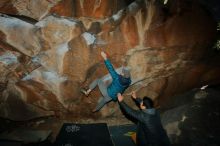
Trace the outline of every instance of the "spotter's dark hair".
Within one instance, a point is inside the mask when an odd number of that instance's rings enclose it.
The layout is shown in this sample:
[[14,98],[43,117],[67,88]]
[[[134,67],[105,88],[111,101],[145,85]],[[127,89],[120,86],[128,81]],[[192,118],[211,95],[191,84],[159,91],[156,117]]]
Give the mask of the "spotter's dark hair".
[[143,99],[143,104],[147,109],[154,108],[154,105],[153,100],[149,97],[145,96]]

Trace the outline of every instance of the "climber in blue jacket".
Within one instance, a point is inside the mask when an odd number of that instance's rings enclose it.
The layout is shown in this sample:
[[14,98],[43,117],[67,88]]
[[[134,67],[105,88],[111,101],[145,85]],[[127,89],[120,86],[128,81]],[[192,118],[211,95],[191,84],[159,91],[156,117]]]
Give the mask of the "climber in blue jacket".
[[97,79],[92,82],[89,86],[89,88],[88,90],[82,89],[81,90],[87,97],[91,91],[98,85],[99,89],[100,90],[102,95],[101,99],[96,107],[93,111],[93,112],[97,112],[98,111],[107,103],[113,100],[113,101],[117,101],[117,94],[119,93],[123,94],[126,89],[128,88],[131,83],[130,72],[126,67],[123,67],[121,73],[119,74],[117,73],[112,65],[105,52],[101,52],[101,56],[103,57],[105,65],[109,72],[112,78],[112,82],[108,85],[106,85],[102,79]]

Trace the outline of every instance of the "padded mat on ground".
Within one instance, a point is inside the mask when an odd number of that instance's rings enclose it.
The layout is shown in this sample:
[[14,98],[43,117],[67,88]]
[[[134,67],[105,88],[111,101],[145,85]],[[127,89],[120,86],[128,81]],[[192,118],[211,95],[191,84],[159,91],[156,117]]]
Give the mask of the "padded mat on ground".
[[108,129],[107,124],[103,123],[91,124],[82,124],[64,123],[59,133],[55,142],[55,146],[113,146],[113,143]]
[[123,125],[115,126],[111,126],[110,125],[109,130],[111,134],[112,139],[114,142],[115,146],[135,146],[135,144],[133,140],[132,141],[132,137],[136,131],[136,125],[130,124],[128,125]]
[[21,146],[21,142],[14,141],[4,140],[0,140],[0,146]]

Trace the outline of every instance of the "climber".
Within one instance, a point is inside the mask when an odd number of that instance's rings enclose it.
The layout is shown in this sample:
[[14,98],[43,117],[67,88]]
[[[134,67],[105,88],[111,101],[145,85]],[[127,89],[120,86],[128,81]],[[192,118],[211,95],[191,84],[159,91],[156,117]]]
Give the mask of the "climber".
[[137,133],[136,140],[137,146],[170,146],[170,142],[165,130],[163,129],[158,111],[154,108],[153,102],[150,98],[145,96],[143,100],[137,97],[135,92],[132,92],[131,96],[141,110],[134,110],[127,105],[123,100],[124,97],[119,93],[118,94],[118,101],[121,108],[123,112],[129,116],[137,121]]
[[131,82],[130,73],[129,69],[125,68],[127,67],[122,67],[122,70],[120,74],[117,73],[113,67],[110,61],[107,57],[106,53],[102,51],[101,54],[102,58],[103,57],[105,65],[109,72],[112,78],[112,82],[108,85],[101,79],[97,79],[92,82],[89,86],[89,88],[88,90],[84,89],[81,89],[81,92],[88,96],[91,91],[98,85],[100,92],[101,90],[102,97],[100,97],[101,99],[96,107],[93,111],[93,112],[97,112],[98,111],[107,103],[113,100],[113,101],[117,101],[117,93],[119,93],[123,94],[123,93],[129,86]]

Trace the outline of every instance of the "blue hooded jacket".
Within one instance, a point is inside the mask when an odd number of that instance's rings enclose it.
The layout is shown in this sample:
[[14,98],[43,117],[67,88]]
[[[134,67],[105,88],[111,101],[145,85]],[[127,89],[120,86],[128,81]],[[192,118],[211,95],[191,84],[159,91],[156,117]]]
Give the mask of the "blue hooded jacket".
[[129,86],[131,82],[131,79],[130,78],[126,78],[118,74],[113,67],[110,61],[110,60],[106,59],[108,60],[105,60],[105,63],[106,67],[108,70],[112,78],[112,81],[110,85],[108,86],[107,91],[109,96],[115,101],[117,101],[117,94],[119,93],[123,94],[124,92]]

